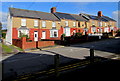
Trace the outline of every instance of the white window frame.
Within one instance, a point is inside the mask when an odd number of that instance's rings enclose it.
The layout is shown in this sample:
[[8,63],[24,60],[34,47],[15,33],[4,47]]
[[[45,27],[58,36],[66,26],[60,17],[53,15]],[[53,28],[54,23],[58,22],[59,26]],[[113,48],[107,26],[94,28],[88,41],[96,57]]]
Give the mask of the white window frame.
[[42,27],[46,27],[46,21],[42,21]]
[[[58,37],[58,30],[50,30],[50,37]],[[54,36],[54,33],[55,31],[57,36]]]
[[73,22],[73,27],[76,27],[76,22]]
[[92,25],[95,25],[95,21],[92,21]]
[[29,38],[29,30],[18,30],[18,39],[20,36],[20,31],[21,33],[21,34],[26,35],[28,35]]
[[52,27],[56,27],[56,23],[54,22],[52,22]]
[[68,26],[68,21],[65,21],[65,26]]
[[65,37],[66,36],[70,36],[71,32],[70,34],[70,29],[71,28],[68,27],[64,28]]
[[109,28],[107,27],[106,27],[103,29],[105,30],[103,31],[108,33],[109,32]]
[[38,20],[34,20],[34,27],[38,27]]
[[92,27],[92,32],[95,33],[96,31],[96,27]]
[[26,19],[21,19],[21,26],[26,26]]
[[107,23],[105,23],[105,26],[107,26]]
[[102,27],[102,22],[100,22],[100,27]]

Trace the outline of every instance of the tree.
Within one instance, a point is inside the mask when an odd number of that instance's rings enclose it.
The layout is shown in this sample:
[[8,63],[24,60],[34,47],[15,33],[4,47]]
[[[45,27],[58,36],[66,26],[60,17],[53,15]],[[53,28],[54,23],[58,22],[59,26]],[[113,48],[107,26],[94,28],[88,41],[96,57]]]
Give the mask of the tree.
[[1,32],[2,28],[2,23],[0,21],[0,39],[2,35],[2,30]]

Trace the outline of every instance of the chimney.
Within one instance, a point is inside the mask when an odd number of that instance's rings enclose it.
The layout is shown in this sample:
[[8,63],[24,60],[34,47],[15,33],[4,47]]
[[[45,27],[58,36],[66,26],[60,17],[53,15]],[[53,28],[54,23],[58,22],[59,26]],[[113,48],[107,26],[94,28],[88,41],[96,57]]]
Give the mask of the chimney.
[[98,11],[98,16],[100,17],[104,16],[102,14],[102,11]]
[[55,13],[56,11],[56,7],[52,7],[51,9],[51,13]]

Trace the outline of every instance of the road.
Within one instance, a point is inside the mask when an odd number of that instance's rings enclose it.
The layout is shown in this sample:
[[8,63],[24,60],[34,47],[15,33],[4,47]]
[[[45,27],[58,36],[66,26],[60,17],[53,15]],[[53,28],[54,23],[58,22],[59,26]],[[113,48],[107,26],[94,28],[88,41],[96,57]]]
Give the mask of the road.
[[93,42],[86,43],[80,44],[71,45],[67,47],[64,47],[51,49],[39,51],[35,51],[26,53],[20,53],[13,55],[9,57],[4,60],[3,61],[3,75],[5,75],[5,77],[9,77],[17,75],[19,75],[27,73],[36,72],[41,70],[46,69],[50,67],[54,64],[54,56],[55,54],[59,54],[61,55],[60,59],[60,63],[66,63],[70,62],[74,60],[78,60],[78,59],[80,60],[85,59],[88,55],[89,57],[89,50],[91,47],[95,49],[95,56],[106,57],[110,57],[115,56],[120,54],[120,39],[112,39],[110,40],[105,40]]

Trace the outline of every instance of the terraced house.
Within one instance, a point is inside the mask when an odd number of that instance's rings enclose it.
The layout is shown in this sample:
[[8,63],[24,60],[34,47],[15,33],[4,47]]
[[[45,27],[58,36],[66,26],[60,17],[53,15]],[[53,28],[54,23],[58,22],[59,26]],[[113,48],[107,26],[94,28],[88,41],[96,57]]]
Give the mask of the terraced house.
[[21,34],[28,35],[28,37],[31,39],[29,40],[37,41],[43,39],[49,39],[53,37],[60,37],[60,35],[58,34],[60,26],[60,21],[54,14],[50,13],[43,12],[37,11],[27,10],[14,8],[10,8],[9,11],[10,12],[8,18],[8,32],[7,34],[6,41],[12,44],[12,39],[19,39],[21,35]]
[[106,16],[103,16],[101,11],[98,12],[98,16],[95,16],[82,13],[78,15],[76,14],[72,14],[68,13],[58,12],[56,11],[56,7],[52,7],[51,9],[51,13],[44,12],[38,11],[29,10],[13,8],[9,8],[8,23],[8,29],[6,37],[6,42],[10,44],[12,44],[12,40],[14,39],[18,39],[23,35],[27,35],[29,39],[30,40],[34,41],[38,41],[42,39],[59,40],[60,40],[62,34],[65,34],[65,36],[70,36],[77,32],[81,32],[83,35],[87,33],[89,34],[91,33],[95,33],[110,32],[112,29],[113,31],[117,30],[116,23],[116,21]]
[[98,15],[96,16],[82,13],[80,15],[89,21],[86,23],[88,23],[89,31],[90,29],[89,33],[91,34],[92,32],[93,34],[96,33],[100,33],[107,32],[107,33],[112,31],[116,31],[118,29],[116,25],[117,25],[116,21],[113,19],[109,17],[103,15],[101,11],[98,11]]
[[64,32],[61,32],[65,34],[65,36],[70,36],[77,32],[84,32],[84,29],[87,28],[87,22],[88,20],[79,15],[75,14],[65,13],[60,12],[56,12],[56,8],[55,7],[51,8],[51,13],[52,13],[57,17],[60,19],[61,23],[61,28],[64,30],[60,30]]

